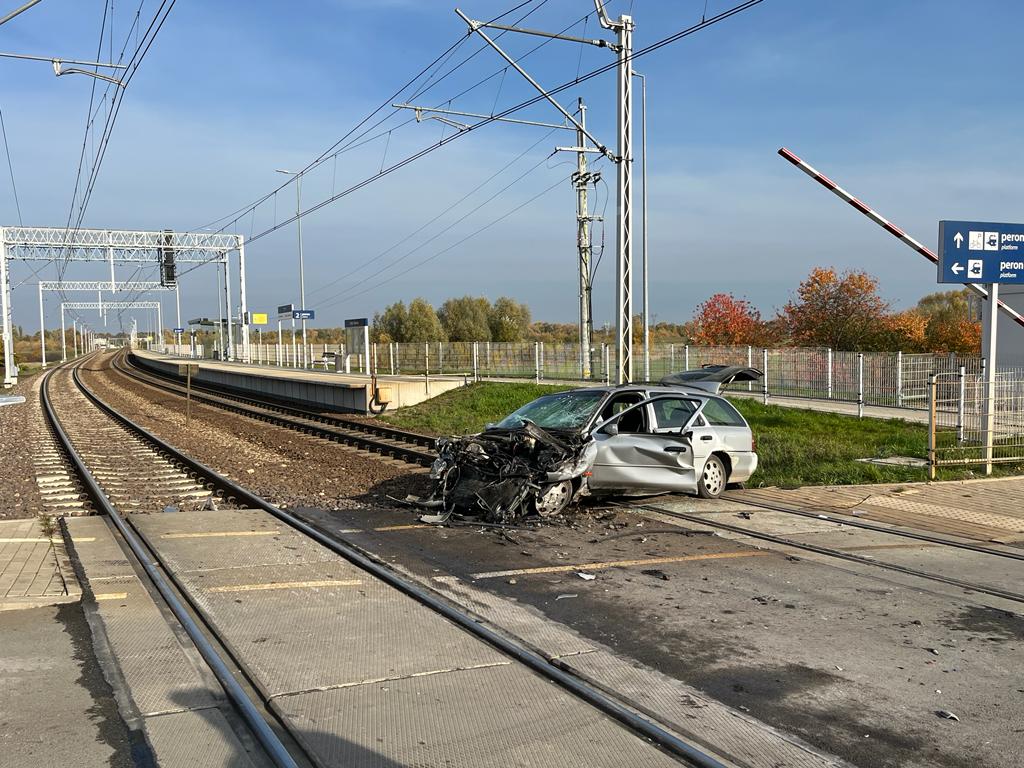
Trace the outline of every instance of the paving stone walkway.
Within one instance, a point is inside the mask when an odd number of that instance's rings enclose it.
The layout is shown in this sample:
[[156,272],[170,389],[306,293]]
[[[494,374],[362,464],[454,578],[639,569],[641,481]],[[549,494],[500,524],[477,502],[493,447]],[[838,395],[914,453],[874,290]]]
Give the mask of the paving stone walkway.
[[69,560],[63,539],[58,529],[51,538],[42,530],[38,518],[14,520],[0,520],[0,610],[38,607],[80,600],[81,590]]

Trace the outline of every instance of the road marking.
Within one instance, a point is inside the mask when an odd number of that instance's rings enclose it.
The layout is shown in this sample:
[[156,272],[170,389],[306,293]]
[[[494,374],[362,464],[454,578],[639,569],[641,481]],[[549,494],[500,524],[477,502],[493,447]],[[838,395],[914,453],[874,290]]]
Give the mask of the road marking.
[[341,586],[358,586],[362,584],[362,580],[354,579],[352,580],[328,580],[293,582],[259,583],[253,584],[212,587],[205,591],[213,593],[228,593],[263,590],[290,589]]
[[682,556],[604,562],[541,567],[477,573],[470,575],[474,579],[485,579],[509,576],[569,572],[574,571],[587,571],[621,567],[643,566],[702,560],[739,558],[768,555],[768,551],[754,550],[741,551]]
[[438,527],[430,524],[401,524],[399,525],[393,525],[380,527],[376,527],[372,530],[379,532],[394,531],[413,529],[430,528]]
[[125,600],[129,595],[125,592],[117,592],[115,593],[100,593],[94,594],[94,598],[96,601],[115,600]]
[[210,532],[197,532],[177,533],[161,534],[160,538],[165,539],[182,539],[195,538],[228,537],[267,536],[280,535],[281,531],[276,529],[271,531],[232,531]]

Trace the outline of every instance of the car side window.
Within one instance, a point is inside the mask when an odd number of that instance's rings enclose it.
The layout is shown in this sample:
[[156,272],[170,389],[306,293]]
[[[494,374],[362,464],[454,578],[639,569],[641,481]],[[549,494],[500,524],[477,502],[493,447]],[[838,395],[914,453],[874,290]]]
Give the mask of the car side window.
[[[642,406],[631,411],[616,422],[619,433],[638,433],[646,431],[646,417],[645,410]],[[614,397],[603,409],[601,419],[604,420],[612,417],[644,399],[642,393],[632,392]]]
[[697,401],[681,398],[667,398],[656,400],[651,404],[655,414],[656,428],[661,429],[679,429],[686,425],[693,415],[699,405]]
[[734,407],[726,401],[717,399],[709,399],[704,407],[702,413],[706,418],[709,424],[713,426],[746,426],[742,417]]

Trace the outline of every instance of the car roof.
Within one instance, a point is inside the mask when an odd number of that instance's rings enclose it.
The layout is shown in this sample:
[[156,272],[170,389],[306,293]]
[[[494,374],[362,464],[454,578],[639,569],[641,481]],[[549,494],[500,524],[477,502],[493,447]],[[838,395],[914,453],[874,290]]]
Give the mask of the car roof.
[[[693,397],[701,397],[705,398],[714,397],[722,398],[717,393],[699,389],[693,389],[685,386],[672,384],[638,383],[631,383],[619,385],[604,385],[589,387],[579,387],[565,391],[572,392],[600,392],[606,395],[635,391],[640,392],[648,392],[654,394],[678,394]],[[551,393],[555,395],[562,393]]]

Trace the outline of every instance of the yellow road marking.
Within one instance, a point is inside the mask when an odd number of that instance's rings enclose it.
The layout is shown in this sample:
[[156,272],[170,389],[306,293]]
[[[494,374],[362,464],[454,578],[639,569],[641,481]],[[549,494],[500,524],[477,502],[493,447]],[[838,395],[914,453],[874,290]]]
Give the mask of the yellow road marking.
[[94,598],[96,601],[115,600],[122,600],[127,598],[127,592],[118,592],[116,593],[102,593],[94,594]]
[[682,556],[591,563],[541,567],[477,573],[470,575],[475,579],[483,579],[522,575],[556,573],[575,571],[588,571],[612,568],[654,565],[691,561],[748,557],[767,555],[767,551],[752,550]]
[[207,591],[213,593],[228,593],[263,590],[291,589],[339,586],[360,586],[363,580],[353,579],[351,580],[331,580],[265,583],[211,587]]
[[393,525],[380,527],[376,527],[372,530],[379,532],[394,531],[412,529],[430,528],[437,527],[429,524],[401,524],[399,525]]
[[269,531],[231,531],[209,532],[198,532],[176,533],[163,534],[159,537],[165,539],[181,539],[196,538],[229,537],[268,536],[279,535],[282,531],[276,529]]

